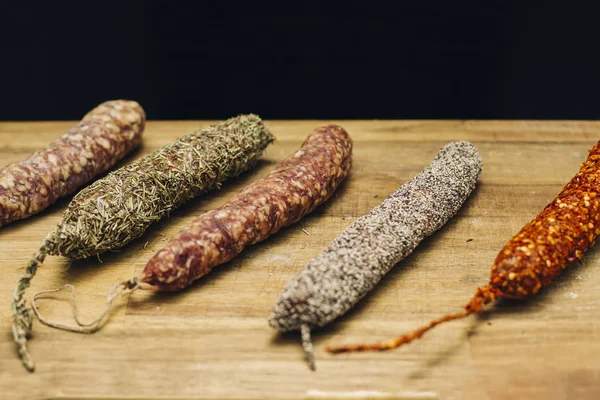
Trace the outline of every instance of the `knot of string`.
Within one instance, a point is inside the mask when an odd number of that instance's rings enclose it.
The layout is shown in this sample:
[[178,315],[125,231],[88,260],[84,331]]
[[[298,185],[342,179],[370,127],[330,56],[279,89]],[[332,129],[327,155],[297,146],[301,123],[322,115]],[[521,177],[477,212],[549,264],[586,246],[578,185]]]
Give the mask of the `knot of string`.
[[[139,288],[140,284],[138,277],[118,283],[112,286],[108,293],[105,308],[99,316],[91,322],[87,323],[81,321],[77,304],[76,294],[74,286],[70,284],[66,284],[59,288],[51,290],[40,291],[33,295],[31,302],[33,311],[40,322],[51,327],[72,332],[89,334],[98,331],[107,320],[114,301],[125,292],[131,293]],[[62,291],[69,288],[71,295],[72,314],[75,321],[76,325],[59,322],[48,319],[41,314],[35,302],[42,296]]]

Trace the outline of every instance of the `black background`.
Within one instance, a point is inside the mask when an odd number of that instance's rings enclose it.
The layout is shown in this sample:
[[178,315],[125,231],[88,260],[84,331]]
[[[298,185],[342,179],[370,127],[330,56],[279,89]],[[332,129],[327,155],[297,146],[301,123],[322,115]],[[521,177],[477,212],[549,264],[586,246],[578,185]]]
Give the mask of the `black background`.
[[600,87],[599,5],[578,6],[570,2],[478,1],[343,2],[336,6],[284,1],[268,5],[255,2],[233,2],[119,1],[4,1],[0,1],[0,120],[37,120],[78,119],[101,101],[117,98],[138,99],[151,119],[190,119],[223,118],[250,111],[269,119],[292,118],[512,118],[597,119],[600,115],[597,97]]

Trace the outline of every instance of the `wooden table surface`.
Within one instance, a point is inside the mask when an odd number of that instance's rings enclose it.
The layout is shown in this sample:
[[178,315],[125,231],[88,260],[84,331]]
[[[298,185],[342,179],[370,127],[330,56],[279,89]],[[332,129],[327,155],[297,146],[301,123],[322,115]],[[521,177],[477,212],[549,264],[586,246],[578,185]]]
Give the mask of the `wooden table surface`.
[[[40,215],[0,228],[0,392],[5,398],[168,399],[290,399],[325,398],[352,392],[355,399],[375,391],[401,398],[476,399],[600,399],[600,253],[597,247],[588,252],[582,265],[571,268],[550,287],[528,302],[500,302],[483,315],[442,325],[422,339],[398,350],[380,353],[330,355],[323,350],[327,341],[389,338],[419,326],[436,316],[461,310],[478,286],[487,284],[490,265],[505,242],[540,211],[572,176],[600,136],[600,123],[552,121],[332,121],[343,125],[355,139],[353,172],[334,197],[309,216],[219,268],[182,293],[160,294],[138,291],[121,301],[104,329],[90,336],[51,329],[35,321],[30,350],[38,366],[35,374],[28,373],[19,365],[10,330],[9,298],[27,260],[60,219],[69,199],[62,200]],[[267,325],[268,314],[284,285],[333,239],[335,235],[430,163],[440,147],[453,140],[469,140],[477,146],[485,163],[478,187],[455,218],[396,267],[358,307],[326,329],[314,333],[318,371],[308,370],[297,334],[279,335]],[[101,311],[110,285],[138,274],[155,251],[199,213],[218,207],[241,188],[265,174],[300,145],[303,139],[323,121],[270,121],[268,125],[277,138],[256,170],[224,186],[223,190],[189,203],[118,253],[70,264],[66,258],[48,257],[27,294],[73,282],[77,286],[83,318],[91,319]],[[72,122],[0,123],[0,165],[20,160],[65,132]],[[147,125],[143,148],[127,159],[125,163],[209,122],[151,122]],[[67,320],[71,317],[66,292],[55,301],[40,301],[40,309],[50,317]]]

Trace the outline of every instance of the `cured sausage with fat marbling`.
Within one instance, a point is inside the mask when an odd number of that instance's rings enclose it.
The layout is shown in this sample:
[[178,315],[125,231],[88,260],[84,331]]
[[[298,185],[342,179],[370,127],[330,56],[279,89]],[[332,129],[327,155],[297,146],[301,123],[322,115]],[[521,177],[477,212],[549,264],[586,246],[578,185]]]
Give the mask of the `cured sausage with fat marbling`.
[[0,170],[0,227],[13,221],[26,218],[43,210],[60,198],[74,192],[92,179],[110,168],[125,155],[140,143],[145,124],[145,114],[142,108],[136,101],[116,100],[103,103],[91,111],[75,126],[45,148],[36,152],[25,160],[8,165]]

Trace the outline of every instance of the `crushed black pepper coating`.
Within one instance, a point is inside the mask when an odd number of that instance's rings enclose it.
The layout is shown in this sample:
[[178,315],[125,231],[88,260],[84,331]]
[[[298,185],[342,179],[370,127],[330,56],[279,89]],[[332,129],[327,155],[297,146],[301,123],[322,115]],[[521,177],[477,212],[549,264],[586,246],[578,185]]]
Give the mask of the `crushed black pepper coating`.
[[337,236],[323,252],[311,260],[307,267],[291,280],[279,298],[269,318],[269,325],[281,331],[299,330],[304,325],[311,328],[325,326],[348,311],[364,297],[396,263],[408,256],[422,240],[443,226],[456,213],[473,190],[482,169],[482,160],[476,148],[470,142],[462,141],[451,143],[442,148],[429,167],[422,171],[414,178],[404,184],[366,215],[358,219]]

